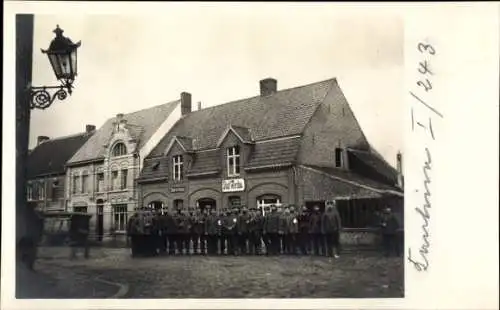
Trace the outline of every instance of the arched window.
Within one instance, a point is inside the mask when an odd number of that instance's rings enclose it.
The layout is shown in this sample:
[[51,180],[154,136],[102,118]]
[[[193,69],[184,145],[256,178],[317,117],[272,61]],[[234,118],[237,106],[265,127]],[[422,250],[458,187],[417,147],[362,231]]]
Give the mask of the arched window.
[[120,142],[121,143],[118,143],[114,146],[112,154],[114,155],[112,156],[122,156],[127,154],[127,150],[125,144]]

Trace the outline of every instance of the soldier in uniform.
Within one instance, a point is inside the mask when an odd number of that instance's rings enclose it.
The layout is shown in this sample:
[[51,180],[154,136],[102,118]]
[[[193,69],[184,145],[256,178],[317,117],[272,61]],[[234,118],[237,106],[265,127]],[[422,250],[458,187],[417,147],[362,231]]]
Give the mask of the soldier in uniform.
[[183,245],[183,238],[182,240],[183,235],[182,230],[183,232],[184,226],[183,228],[184,222],[183,216],[184,218],[184,216],[181,209],[178,209],[175,215],[174,214],[175,229],[175,233],[174,237],[177,254],[182,255],[184,250]]
[[263,219],[262,216],[256,208],[250,208],[250,217],[248,226],[249,238],[249,254],[256,255],[260,255],[261,250],[262,230]]
[[219,212],[219,213],[217,221],[218,233],[218,243],[220,252],[220,256],[225,254],[226,246],[226,235],[225,226],[224,224],[226,220],[227,215],[227,211],[228,210],[224,209]]
[[[70,228],[71,250],[71,257],[72,259],[76,257],[77,248],[82,247],[84,250],[84,257],[89,259],[89,247],[88,242],[89,226],[89,222],[88,218],[81,216],[73,216],[70,221]],[[31,263],[31,267],[33,266]]]
[[[339,242],[341,225],[340,216],[336,208],[332,206],[327,206],[326,212],[323,214],[321,222],[321,230],[324,238],[324,242],[326,246],[326,255],[332,257],[338,258],[340,251],[340,244]],[[333,249],[335,246],[335,254]]]
[[385,256],[390,256],[394,254],[398,256],[401,254],[400,243],[398,239],[398,231],[400,227],[399,222],[395,215],[388,206],[384,211],[381,222],[382,242]]
[[237,208],[233,208],[225,218],[224,225],[224,229],[226,233],[228,246],[227,247],[227,251],[228,255],[237,255],[238,251],[236,247],[237,243],[237,234],[238,214],[238,210]]
[[164,238],[163,225],[163,216],[161,210],[162,209],[157,209],[158,210],[155,210],[154,218],[154,222],[155,244],[155,249],[157,254],[160,254],[165,253],[166,247]]
[[209,213],[206,218],[205,223],[205,227],[204,231],[206,235],[207,243],[207,249],[208,255],[217,255],[218,233],[218,217],[215,208],[208,208]]
[[288,224],[290,213],[289,207],[285,206],[282,210],[283,210],[280,215],[280,219],[279,223],[280,223],[279,229],[281,242],[281,249],[280,249],[282,254],[290,254],[288,253],[289,245],[289,229]]
[[177,230],[174,216],[169,210],[165,209],[164,213],[165,229],[165,233],[168,245],[168,254],[171,255],[175,255],[175,246],[176,240],[175,238],[176,234],[176,230]]
[[279,224],[280,218],[277,212],[277,208],[274,204],[271,208],[271,212],[268,217],[265,224],[265,231],[269,238],[269,251],[268,251],[270,255],[275,255],[279,254],[280,243],[279,234]]
[[203,252],[203,246],[201,246],[201,238],[204,233],[204,220],[202,217],[201,210],[197,208],[192,217],[192,233],[191,238],[193,245],[193,254],[198,254]]
[[308,210],[304,205],[300,210],[300,212],[298,216],[299,232],[298,239],[299,237],[298,244],[299,242],[300,251],[303,255],[307,255],[309,251],[310,240],[309,237],[309,215]]
[[137,225],[137,221],[138,217],[136,212],[134,212],[134,213],[129,219],[127,225],[127,235],[130,241],[130,245],[132,254],[132,257],[136,257],[138,253],[137,252]]
[[295,208],[294,206],[290,206],[290,214],[288,217],[288,221],[287,225],[288,231],[288,239],[286,243],[288,245],[287,252],[289,254],[295,255],[297,250],[297,243],[299,231],[299,224],[298,220],[297,215],[295,212]]
[[250,215],[247,209],[244,205],[239,215],[237,224],[238,240],[239,251],[242,255],[246,255],[248,253],[247,250],[247,244],[249,237],[249,231]]
[[321,216],[319,206],[315,205],[312,214],[310,215],[309,222],[309,232],[310,238],[312,242],[312,251],[314,255],[320,255],[323,251],[321,229]]
[[179,231],[181,235],[181,242],[183,250],[184,255],[189,255],[190,253],[190,246],[192,226],[192,219],[190,215],[188,210],[184,210],[184,212],[182,212],[181,223],[182,223],[180,231]]
[[264,213],[262,216],[262,239],[264,243],[266,254],[267,255],[269,255],[270,249],[270,239],[268,233],[267,235],[266,226],[269,219],[270,213],[270,209],[267,205],[265,208],[264,206]]

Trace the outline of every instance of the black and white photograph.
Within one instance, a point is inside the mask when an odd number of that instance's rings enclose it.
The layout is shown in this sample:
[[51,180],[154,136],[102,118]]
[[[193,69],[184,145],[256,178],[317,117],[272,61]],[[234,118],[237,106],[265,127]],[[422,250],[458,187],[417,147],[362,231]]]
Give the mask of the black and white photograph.
[[[433,79],[447,69],[441,54],[446,49],[429,35],[413,42],[403,15],[393,7],[338,6],[331,4],[279,3],[179,3],[151,3],[151,14],[131,9],[126,13],[113,12],[108,5],[100,12],[85,11],[79,3],[68,13],[59,8],[51,12],[49,4],[40,5],[41,13],[25,10],[10,15],[14,76],[9,104],[15,116],[11,162],[13,173],[9,181],[3,175],[3,187],[12,186],[12,215],[8,220],[13,227],[9,240],[12,266],[2,266],[11,270],[15,285],[9,289],[18,301],[71,300],[127,299],[137,307],[148,307],[140,300],[240,300],[234,307],[245,307],[246,300],[363,300],[404,301],[409,299],[408,283],[444,264],[434,256],[438,230],[434,222],[447,220],[433,212],[446,199],[436,194],[437,166],[446,167],[446,158],[433,146],[446,137],[447,106],[430,97],[448,84]],[[423,59],[408,66],[415,56]],[[475,247],[466,240],[463,248]],[[73,307],[89,307],[83,302]]]

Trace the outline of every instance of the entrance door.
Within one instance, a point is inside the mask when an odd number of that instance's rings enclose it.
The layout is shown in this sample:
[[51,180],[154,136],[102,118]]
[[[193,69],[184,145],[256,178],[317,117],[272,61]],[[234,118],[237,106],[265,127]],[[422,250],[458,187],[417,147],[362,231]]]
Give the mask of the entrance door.
[[204,212],[204,211],[210,209],[208,208],[215,209],[216,209],[216,202],[214,199],[208,198],[203,198],[198,200],[197,204],[201,211]]
[[104,230],[103,211],[103,207],[102,202],[98,202],[96,208],[96,230],[97,240],[102,242]]
[[309,212],[313,211],[314,206],[318,206],[320,212],[324,212],[325,208],[325,201],[307,201],[306,200],[305,205]]

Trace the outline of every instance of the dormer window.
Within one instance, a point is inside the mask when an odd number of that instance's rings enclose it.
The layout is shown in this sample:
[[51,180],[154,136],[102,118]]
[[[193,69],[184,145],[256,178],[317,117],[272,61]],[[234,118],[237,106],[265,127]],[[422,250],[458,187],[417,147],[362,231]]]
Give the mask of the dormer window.
[[121,143],[118,143],[114,146],[113,151],[112,153],[114,157],[118,156],[122,156],[127,154],[127,150],[125,144],[120,142]]
[[238,176],[240,173],[240,150],[238,146],[234,146],[227,149],[227,165],[228,175],[229,177],[234,176]]
[[337,168],[341,168],[343,165],[343,150],[340,148],[336,148],[335,151],[335,167]]
[[182,155],[175,155],[177,156],[173,156],[173,180],[176,181],[181,181],[183,177],[183,160]]

